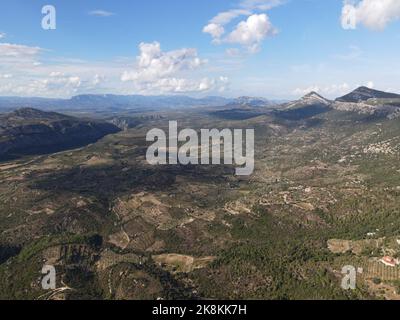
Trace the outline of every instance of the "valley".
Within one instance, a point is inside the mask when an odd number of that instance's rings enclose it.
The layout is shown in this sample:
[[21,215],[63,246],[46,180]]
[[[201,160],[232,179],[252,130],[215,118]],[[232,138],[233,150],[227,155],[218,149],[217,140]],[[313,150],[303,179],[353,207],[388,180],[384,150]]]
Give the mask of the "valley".
[[[242,99],[217,107],[200,107],[116,112],[105,109],[99,114],[86,109],[100,124],[121,128],[105,132],[95,140],[73,149],[59,150],[55,153],[29,152],[14,160],[5,159],[0,165],[0,298],[9,299],[400,299],[399,267],[386,267],[379,261],[385,256],[400,258],[399,232],[400,178],[400,131],[397,98],[361,88],[348,98],[331,101],[313,92],[296,101],[270,105],[259,99]],[[176,165],[152,166],[146,162],[146,133],[153,128],[167,129],[169,121],[178,121],[180,128],[230,128],[255,130],[255,170],[252,176],[237,176],[233,165]],[[343,277],[341,269],[348,265],[365,270],[357,280],[357,290],[343,290],[340,285]],[[41,270],[44,264],[55,265],[57,273],[57,289],[48,293],[41,288]],[[353,102],[361,93],[369,98]]]

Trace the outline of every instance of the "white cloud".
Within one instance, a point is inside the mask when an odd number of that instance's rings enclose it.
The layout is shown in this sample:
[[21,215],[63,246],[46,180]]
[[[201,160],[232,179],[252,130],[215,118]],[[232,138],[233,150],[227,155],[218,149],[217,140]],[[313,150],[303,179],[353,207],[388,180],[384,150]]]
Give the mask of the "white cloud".
[[230,83],[229,78],[224,76],[220,76],[218,80],[220,83],[218,90],[221,93],[226,91],[229,87]]
[[225,25],[229,23],[234,19],[240,16],[247,16],[252,14],[252,11],[245,9],[234,9],[224,12],[222,12],[215,16],[210,22],[212,24],[221,25],[221,26]]
[[[257,51],[261,42],[265,39],[268,32],[274,30],[267,15],[265,14],[259,14],[283,3],[283,0],[242,0],[238,5],[238,7],[218,14],[213,18],[209,22],[203,29],[203,32],[210,34],[213,40],[213,43],[220,44],[225,42],[240,44],[244,46],[252,52]],[[231,23],[235,19],[241,17],[242,15],[248,18],[240,22],[236,25],[235,29],[228,34],[225,38],[223,37],[226,33],[226,30],[225,26]],[[268,24],[269,31],[265,32],[266,24]]]
[[362,0],[357,2],[345,0],[343,5],[341,21],[343,29],[355,29],[357,25],[361,24],[372,30],[382,30],[391,22],[400,18],[400,0]]
[[375,86],[373,81],[369,81],[366,86],[371,89],[373,89]]
[[281,5],[284,1],[282,0],[243,0],[240,6],[247,8],[251,10],[257,9],[262,10],[269,10],[273,8],[274,7]]
[[115,13],[103,10],[94,10],[89,12],[89,15],[100,17],[109,17],[115,15]]
[[293,90],[292,94],[297,96],[298,95],[302,96],[307,94],[311,92],[320,92],[320,87],[315,85],[304,88],[297,88],[294,90]]
[[256,14],[249,16],[247,20],[240,22],[232,32],[226,37],[226,42],[239,44],[247,48],[251,52],[255,52],[259,50],[260,45],[265,38],[270,35],[274,35],[277,31],[272,25],[267,15],[265,14]]
[[6,43],[0,43],[0,59],[5,57],[8,58],[17,58],[32,57],[38,54],[42,51],[42,49],[38,47],[33,47],[22,45]]
[[229,49],[225,49],[227,50],[225,51],[228,56],[233,57],[237,57],[241,56],[241,53],[239,49],[235,48],[227,48]]
[[166,52],[161,51],[160,43],[156,42],[151,43],[141,43],[139,46],[140,54],[137,58],[137,67],[134,71],[126,72],[122,75],[122,81],[129,81],[150,82],[156,79],[168,77],[173,75],[181,71],[195,69],[204,64],[207,60],[202,60],[198,57],[196,49],[188,48]]
[[[57,56],[44,60],[42,56],[45,50],[38,47],[31,47],[18,44],[0,43],[0,95],[11,96],[15,95],[22,96],[67,97],[83,93],[95,93],[102,94],[112,92],[116,94],[128,94],[137,93],[148,94],[171,93],[191,93],[216,92],[225,90],[229,85],[228,79],[224,77],[219,77],[220,71],[210,70],[206,60],[199,57],[196,49],[186,48],[169,51],[163,51],[159,43],[141,43],[140,52],[135,63],[127,58],[117,58],[112,61],[88,61],[56,57]],[[210,76],[211,71],[215,76]]]
[[[0,82],[0,93],[7,95],[36,96],[48,96],[52,97],[73,95],[76,94],[82,83],[80,77],[76,76],[71,76],[56,72],[45,77],[39,77],[36,79],[29,78],[25,79],[20,78],[15,78],[14,81]],[[12,78],[7,80],[13,80]]]
[[215,40],[220,39],[221,37],[225,32],[224,28],[222,25],[214,23],[210,23],[203,28],[203,32],[205,33],[209,33],[213,38]]
[[150,84],[147,84],[146,90],[153,91],[155,90],[159,92],[181,93],[192,92],[201,92],[209,90],[214,86],[214,81],[207,78],[202,79],[199,81],[189,79],[181,78],[163,78],[165,79],[160,79]]
[[[139,46],[140,54],[137,58],[137,63],[133,71],[125,71],[120,78],[124,82],[133,82],[137,89],[143,92],[173,92],[177,93],[186,92],[199,92],[214,89],[219,82],[205,77],[198,79],[193,79],[193,72],[207,63],[207,60],[200,59],[196,49],[190,48],[186,48],[165,52],[161,50],[160,43],[155,42],[151,43],[141,43]],[[183,76],[186,72],[190,72],[191,80]]]
[[2,39],[6,37],[6,34],[2,32],[0,32],[0,39]]
[[94,78],[93,76],[92,84],[95,86],[97,86],[105,81],[105,76],[103,75],[95,74]]
[[49,76],[49,78],[41,80],[41,83],[48,89],[71,89],[75,90],[81,86],[81,80],[79,76],[72,76],[66,75],[60,72],[52,72]]
[[81,93],[104,93],[113,91],[117,94],[125,94],[132,91],[128,91],[127,85],[121,84],[120,77],[127,64],[126,60],[102,61],[85,61],[77,59],[72,59],[62,58],[54,56],[43,61],[42,55],[46,50],[38,47],[19,44],[0,43],[0,95],[7,95],[55,97],[67,97]]

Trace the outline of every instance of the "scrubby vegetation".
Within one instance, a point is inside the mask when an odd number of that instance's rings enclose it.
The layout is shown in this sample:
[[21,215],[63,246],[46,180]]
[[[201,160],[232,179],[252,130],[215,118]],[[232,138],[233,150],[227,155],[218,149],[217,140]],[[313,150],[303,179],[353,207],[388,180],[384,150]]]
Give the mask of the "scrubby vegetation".
[[[52,155],[27,158],[14,162],[0,164],[0,298],[43,299],[169,299],[189,298],[298,299],[355,299],[388,297],[381,294],[383,288],[398,288],[397,274],[378,263],[383,255],[400,256],[397,240],[400,228],[399,210],[400,204],[399,128],[398,121],[334,110],[324,110],[301,119],[283,118],[272,113],[234,112],[212,113],[195,109],[190,111],[162,113],[141,117],[140,126],[109,136],[94,144],[83,148]],[[165,127],[168,118],[178,119],[179,127],[256,128],[256,172],[249,178],[235,177],[231,166],[173,166],[151,167],[144,160],[146,149],[145,134],[150,127]],[[341,289],[341,268],[346,265],[365,268],[354,292]],[[59,291],[46,292],[40,287],[41,269],[47,263],[56,265]],[[208,261],[193,268],[167,259],[171,254],[192,261]],[[329,248],[328,244],[333,238],[337,248]]]

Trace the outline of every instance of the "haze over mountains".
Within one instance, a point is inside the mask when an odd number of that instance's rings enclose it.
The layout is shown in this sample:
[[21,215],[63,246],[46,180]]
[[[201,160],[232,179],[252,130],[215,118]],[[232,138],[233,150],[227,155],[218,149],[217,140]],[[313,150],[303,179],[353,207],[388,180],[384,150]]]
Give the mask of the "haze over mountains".
[[[0,98],[0,105],[6,110],[20,107],[24,108],[0,116],[0,160],[16,158],[22,155],[54,152],[81,146],[94,142],[106,135],[137,126],[145,120],[160,118],[154,110],[175,109],[195,107],[206,110],[211,110],[210,114],[222,119],[245,120],[268,114],[287,120],[294,121],[311,118],[320,114],[334,110],[364,114],[377,117],[395,118],[400,116],[400,95],[375,90],[364,87],[360,87],[352,92],[333,101],[325,98],[315,92],[311,92],[298,100],[282,104],[262,98],[242,97],[231,100],[219,97],[211,97],[200,99],[178,96],[152,96],[81,95],[66,100],[31,98]],[[41,111],[30,106],[37,106],[42,110],[67,110],[73,114],[77,112],[87,112],[93,115],[97,115],[96,111],[104,112],[101,121],[83,120],[57,113]],[[134,114],[147,111],[146,115],[134,117],[128,113],[133,110]],[[127,111],[127,114],[113,114],[118,111]]]
[[230,103],[234,99],[229,99],[221,97],[212,96],[199,99],[186,96],[153,96],[131,95],[115,95],[109,94],[101,95],[90,94],[74,96],[70,99],[50,99],[46,98],[0,97],[0,110],[10,110],[23,107],[35,108],[39,108],[43,110],[90,110],[101,111],[107,109],[117,110],[148,109],[155,108],[159,109],[168,108],[191,107],[212,106],[218,106]]
[[[162,109],[192,107],[218,107],[222,106],[239,107],[274,107],[282,105],[286,102],[282,100],[272,100],[261,97],[256,97],[244,96],[233,99],[216,96],[212,96],[201,98],[195,98],[187,96],[173,96],[165,95],[155,96],[133,95],[93,94],[82,95],[74,96],[69,99],[56,99],[33,97],[0,97],[0,111],[9,111],[18,108],[39,108],[43,110],[57,111],[66,110],[76,110],[80,111],[85,110],[101,111],[106,109],[111,110]],[[359,103],[374,99],[379,100],[385,99],[387,103],[392,99],[397,104],[400,95],[398,94],[380,91],[364,87],[360,87],[348,94],[335,100],[336,102]],[[291,105],[302,104],[311,104],[319,100],[324,104],[330,104],[331,100],[326,99],[314,91],[304,97],[299,101],[289,102],[286,107],[290,108]]]

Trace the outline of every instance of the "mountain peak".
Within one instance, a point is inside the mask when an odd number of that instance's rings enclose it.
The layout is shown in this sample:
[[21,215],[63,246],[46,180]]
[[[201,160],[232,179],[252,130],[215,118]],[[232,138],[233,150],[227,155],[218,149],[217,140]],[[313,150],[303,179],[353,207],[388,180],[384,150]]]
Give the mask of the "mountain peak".
[[311,91],[311,92],[302,97],[300,100],[308,104],[316,103],[329,104],[332,102],[322,96],[316,92],[315,91]]
[[310,92],[303,97],[313,97],[311,96],[323,97],[317,93],[318,92],[312,91]]
[[275,104],[273,102],[261,97],[242,96],[237,98],[233,101],[233,104],[242,105],[240,106],[259,107],[265,107],[270,106]]
[[350,93],[346,95],[336,99],[336,101],[343,102],[357,103],[366,101],[372,99],[400,99],[400,95],[383,91],[376,90],[365,86],[361,86],[356,89]]

